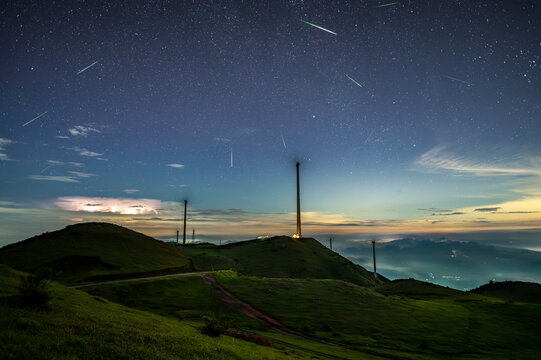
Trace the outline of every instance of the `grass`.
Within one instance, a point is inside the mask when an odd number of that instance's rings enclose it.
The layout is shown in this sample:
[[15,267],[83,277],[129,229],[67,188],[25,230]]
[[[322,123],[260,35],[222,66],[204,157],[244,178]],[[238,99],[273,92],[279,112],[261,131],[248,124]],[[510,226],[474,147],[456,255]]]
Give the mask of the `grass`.
[[209,318],[219,318],[237,327],[248,327],[252,329],[265,329],[266,325],[239,314],[227,304],[216,299],[212,293],[210,288],[197,274],[167,278],[110,284],[81,288],[86,292],[133,308],[183,320],[200,321]]
[[241,242],[220,246],[210,245],[189,246],[183,247],[184,253],[191,258],[195,267],[200,270],[209,271],[221,269],[231,269],[243,275],[278,278],[305,278],[338,279],[361,285],[374,285],[379,283],[368,271],[327,248],[314,239],[310,238],[295,239],[283,236],[266,239],[261,239]]
[[509,304],[499,300],[458,292],[453,295],[429,300],[421,300],[403,296],[381,294],[373,289],[333,280],[279,279],[264,279],[252,277],[238,277],[223,274],[216,276],[219,283],[250,304],[282,321],[285,325],[316,337],[352,346],[363,351],[383,355],[393,353],[403,357],[406,353],[429,356],[468,358],[509,358],[520,352],[520,358],[536,359],[541,348],[541,341],[538,336],[541,331],[541,306],[529,304]]
[[41,267],[49,267],[53,269],[57,280],[67,283],[72,283],[87,279],[134,273],[143,273],[163,270],[173,272],[188,271],[192,269],[191,262],[179,248],[116,225],[104,223],[87,223],[68,226],[61,230],[36,236],[21,242],[9,245],[0,249],[0,262],[23,271],[33,271]]
[[295,349],[264,347],[226,336],[212,338],[201,334],[198,329],[177,320],[126,307],[80,291],[69,289],[57,283],[52,284],[53,298],[46,307],[31,309],[17,306],[12,301],[22,274],[4,265],[0,265],[0,325],[2,332],[0,339],[0,358],[5,359],[180,359],[297,359],[311,358],[309,354]]

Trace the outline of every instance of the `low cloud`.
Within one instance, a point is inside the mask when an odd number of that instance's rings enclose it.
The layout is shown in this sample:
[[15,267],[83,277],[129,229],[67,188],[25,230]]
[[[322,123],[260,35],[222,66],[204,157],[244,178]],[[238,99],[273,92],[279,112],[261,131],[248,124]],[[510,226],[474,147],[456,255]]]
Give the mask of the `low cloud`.
[[158,214],[158,209],[162,208],[163,203],[159,200],[147,199],[108,198],[94,197],[61,197],[53,204],[57,207],[68,211],[98,213],[109,213],[127,215],[139,215]]
[[[541,261],[541,253],[533,251],[510,249],[469,241],[456,241],[445,239],[437,240],[422,238],[409,238],[383,243],[379,242],[376,246],[378,271],[383,275],[392,279],[401,278],[413,278],[459,289],[469,289],[474,288],[491,280],[504,281],[502,280],[541,281],[541,269],[538,265]],[[353,261],[371,270],[372,266],[372,248],[369,240],[358,244],[347,246],[341,252]]]

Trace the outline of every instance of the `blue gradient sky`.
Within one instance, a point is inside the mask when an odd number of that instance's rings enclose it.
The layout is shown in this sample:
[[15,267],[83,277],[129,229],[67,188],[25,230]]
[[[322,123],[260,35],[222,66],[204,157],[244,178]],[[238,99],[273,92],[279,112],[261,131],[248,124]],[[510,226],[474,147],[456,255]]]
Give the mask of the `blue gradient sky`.
[[[0,245],[79,221],[108,220],[163,238],[173,235],[182,214],[178,201],[189,198],[192,224],[203,239],[247,238],[263,234],[294,233],[295,188],[294,163],[301,160],[302,202],[307,235],[326,236],[334,234],[345,239],[402,234],[457,233],[481,231],[536,231],[541,225],[541,138],[539,57],[541,50],[539,3],[534,1],[405,1],[380,9],[378,1],[305,2],[301,1],[199,2],[76,3],[50,5],[32,1],[6,5],[1,19],[0,114]],[[337,36],[303,23],[301,19],[332,30]],[[44,116],[21,126],[46,111]]]

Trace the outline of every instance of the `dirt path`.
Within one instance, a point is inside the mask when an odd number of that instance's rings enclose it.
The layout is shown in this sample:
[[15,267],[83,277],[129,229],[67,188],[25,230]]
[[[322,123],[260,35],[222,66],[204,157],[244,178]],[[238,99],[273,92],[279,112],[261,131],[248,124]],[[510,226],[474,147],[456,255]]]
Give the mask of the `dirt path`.
[[337,346],[339,345],[319,339],[311,337],[302,333],[286,327],[276,319],[254,308],[249,304],[243,301],[217,283],[214,277],[210,274],[202,274],[201,276],[206,283],[212,288],[216,296],[221,300],[231,305],[241,313],[251,318],[265,322],[274,330],[282,334],[291,335],[305,339],[329,345]]
[[97,286],[101,285],[119,283],[126,282],[130,282],[144,280],[156,279],[172,277],[205,274],[201,272],[190,272],[188,273],[181,273],[161,275],[150,276],[144,277],[125,279],[113,280],[98,282],[89,283],[85,284],[69,286],[70,288],[74,289],[86,287]]
[[283,328],[283,325],[277,320],[255,309],[250,305],[244,302],[239,299],[234,295],[218,284],[213,276],[209,274],[203,274],[201,276],[204,282],[208,284],[212,289],[217,297],[221,300],[231,305],[240,312],[245,315],[251,318],[259,320],[265,322],[273,328]]

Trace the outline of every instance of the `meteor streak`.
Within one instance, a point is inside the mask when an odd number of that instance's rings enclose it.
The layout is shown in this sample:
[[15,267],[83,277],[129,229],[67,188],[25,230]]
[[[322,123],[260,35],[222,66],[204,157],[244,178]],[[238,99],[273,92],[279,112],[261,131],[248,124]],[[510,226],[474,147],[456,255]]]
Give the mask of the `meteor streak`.
[[389,3],[376,6],[376,8],[380,8],[390,6],[397,4],[399,3],[397,2],[392,2],[394,3]]
[[319,26],[303,20],[300,20],[303,22],[307,24],[322,30],[328,32],[332,34],[337,35],[335,32],[329,30]]
[[470,86],[473,86],[474,84],[463,80],[452,77],[447,75],[442,75],[445,77],[451,80],[460,82],[466,84]]
[[98,63],[98,61],[96,61],[91,64],[87,66],[81,70],[77,72],[77,75],[81,74],[83,72],[92,67]]
[[284,148],[287,149],[284,137],[283,138],[283,134],[281,134],[281,138],[283,143]]
[[233,168],[233,151],[231,147],[230,158],[230,167]]
[[346,73],[345,75],[346,77],[353,82],[358,86],[362,88],[362,85],[348,75]]
[[43,113],[39,115],[22,125],[22,127],[24,127],[29,124],[41,117],[47,113],[47,111],[43,112]]

